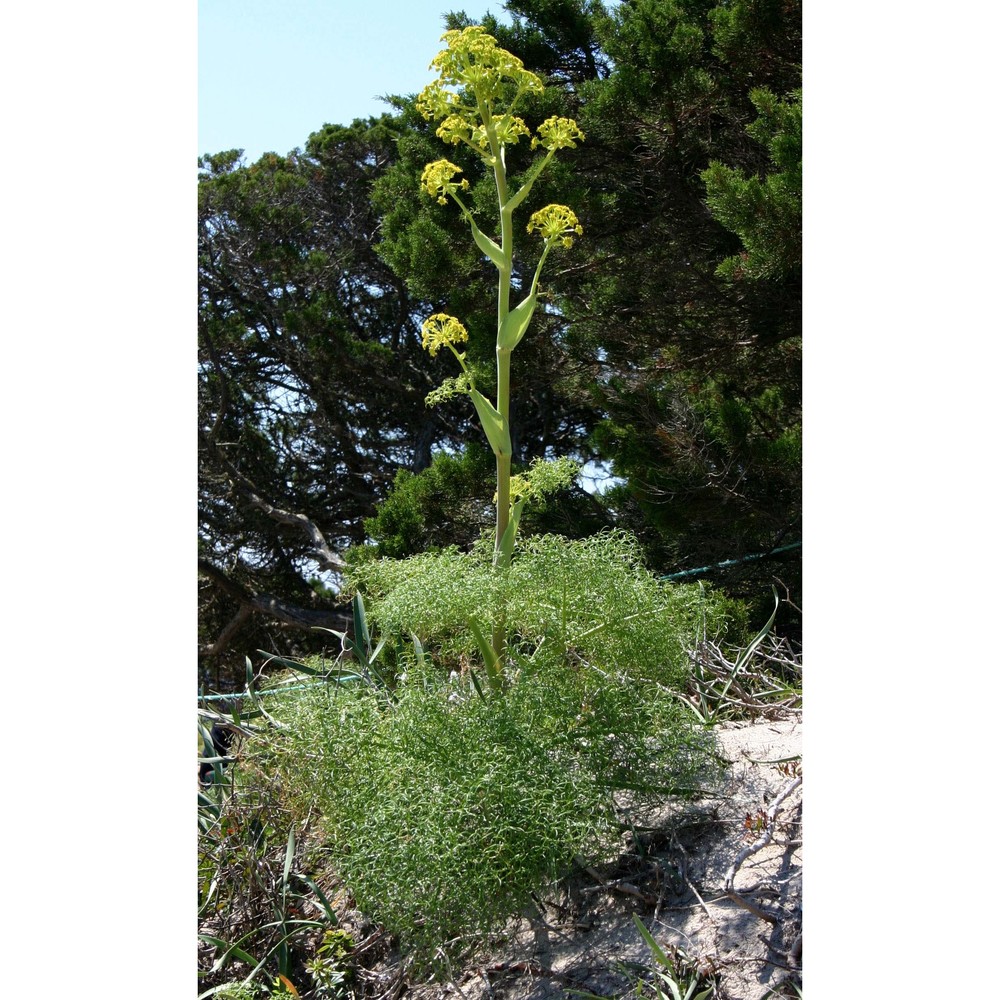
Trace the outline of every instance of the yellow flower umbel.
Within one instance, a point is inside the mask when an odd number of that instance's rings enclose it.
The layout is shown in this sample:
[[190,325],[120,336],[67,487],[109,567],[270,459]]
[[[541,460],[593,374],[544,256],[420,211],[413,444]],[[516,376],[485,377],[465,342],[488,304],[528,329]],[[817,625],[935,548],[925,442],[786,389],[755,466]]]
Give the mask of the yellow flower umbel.
[[442,346],[447,346],[462,361],[465,356],[457,351],[455,345],[468,342],[468,332],[461,322],[456,318],[444,313],[438,313],[430,316],[422,325],[422,345],[433,357]]
[[457,174],[462,172],[460,168],[446,159],[442,159],[426,165],[421,177],[421,186],[442,205],[447,203],[446,194],[450,194],[457,200],[457,193],[459,189],[468,190],[469,186],[468,180],[464,179],[456,183],[453,178]]
[[426,87],[417,100],[417,109],[428,120],[445,117],[459,109],[471,110],[477,118],[479,114],[475,105],[463,106],[459,94],[447,88],[453,87],[471,91],[472,100],[491,103],[499,97],[505,81],[517,84],[518,94],[530,92],[541,93],[543,89],[542,81],[537,75],[525,69],[521,60],[498,46],[495,39],[481,26],[473,25],[461,30],[449,30],[441,38],[448,46],[431,61],[430,68],[438,71],[439,78]]
[[579,223],[575,213],[566,206],[557,204],[550,204],[532,215],[527,226],[527,230],[530,234],[537,229],[547,244],[557,241],[563,246],[568,248],[572,246],[574,235],[582,235],[584,229]]
[[564,148],[576,148],[576,141],[585,139],[584,135],[575,122],[571,119],[553,116],[549,118],[538,127],[538,136],[532,140],[532,149],[540,145],[551,152]]
[[[431,63],[431,68],[439,71],[439,78],[424,88],[416,101],[417,109],[427,121],[441,120],[436,136],[451,144],[464,143],[479,154],[488,165],[501,167],[504,147],[517,143],[520,137],[531,135],[524,119],[513,113],[526,95],[541,94],[545,87],[537,74],[525,69],[522,60],[498,46],[496,42],[481,26],[474,25],[461,30],[448,31],[441,37],[448,45]],[[532,148],[542,146],[548,154],[532,173],[512,203],[519,203],[555,150],[574,147],[585,136],[572,119],[554,116],[544,122],[531,142]],[[497,113],[496,104],[512,85],[514,92],[504,113]],[[506,200],[505,190],[500,199]]]

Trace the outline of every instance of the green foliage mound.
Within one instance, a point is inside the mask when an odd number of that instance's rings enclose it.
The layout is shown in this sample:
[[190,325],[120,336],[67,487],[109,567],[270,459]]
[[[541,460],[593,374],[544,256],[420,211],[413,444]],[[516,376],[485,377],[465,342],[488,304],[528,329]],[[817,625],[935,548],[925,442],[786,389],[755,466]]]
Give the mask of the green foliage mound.
[[[568,872],[581,859],[591,863],[614,854],[622,830],[615,794],[626,791],[632,800],[696,792],[717,773],[710,731],[698,725],[676,695],[688,672],[686,650],[702,635],[718,636],[737,608],[697,586],[666,585],[642,566],[637,541],[622,532],[608,532],[579,541],[547,535],[523,539],[508,570],[494,571],[489,538],[468,553],[451,550],[399,560],[381,560],[356,565],[352,582],[365,596],[368,618],[380,636],[378,670],[359,669],[348,682],[279,695],[268,710],[282,728],[256,747],[257,766],[278,777],[286,803],[299,818],[320,816],[329,863],[364,910],[388,928],[421,966],[481,946],[544,887]],[[487,686],[472,622],[483,632],[498,625],[511,636],[502,684]],[[395,636],[395,673],[383,668]]]
[[274,711],[287,727],[264,765],[278,772],[297,813],[321,813],[331,865],[365,911],[386,926],[420,965],[432,962],[440,947],[453,956],[481,944],[539,890],[568,871],[579,856],[593,862],[611,852],[621,831],[610,792],[623,787],[650,794],[694,788],[711,772],[709,732],[693,727],[679,705],[660,691],[640,696],[635,683],[620,674],[611,678],[583,665],[571,670],[555,656],[538,656],[524,664],[520,675],[503,696],[483,696],[465,673],[446,678],[426,661],[414,664],[392,693],[366,686],[319,689],[288,700]]
[[638,541],[622,531],[605,531],[577,541],[551,535],[528,538],[519,544],[517,555],[506,574],[492,572],[492,551],[485,542],[465,554],[453,549],[403,560],[379,560],[355,566],[350,583],[360,592],[383,633],[408,639],[411,633],[446,662],[460,664],[479,654],[469,622],[474,621],[485,631],[502,623],[510,633],[513,652],[527,659],[551,650],[568,662],[583,661],[600,670],[680,688],[690,670],[685,649],[693,646],[699,635],[718,636],[741,617],[739,605],[697,585],[672,585],[659,580],[644,567]]

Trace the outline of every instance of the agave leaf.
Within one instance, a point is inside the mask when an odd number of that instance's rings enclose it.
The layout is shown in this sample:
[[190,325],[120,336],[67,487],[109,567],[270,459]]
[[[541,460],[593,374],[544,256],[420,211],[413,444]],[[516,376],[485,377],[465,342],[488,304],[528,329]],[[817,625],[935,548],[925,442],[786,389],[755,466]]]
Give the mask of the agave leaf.
[[487,700],[477,676],[474,671],[470,667],[469,673],[476,691],[479,696],[483,701]]
[[669,968],[671,964],[670,960],[645,926],[637,913],[632,913],[633,921],[645,941],[649,946],[657,962],[662,965]]
[[[310,676],[326,676],[330,674],[332,670],[325,668],[313,667],[303,663],[292,667],[295,671]],[[285,680],[296,681],[298,678],[289,678]]]
[[291,670],[303,670],[308,669],[296,660],[289,660],[282,656],[275,656],[274,653],[269,653],[262,649],[258,649],[257,654],[264,657],[264,665],[266,666],[272,663],[277,663],[279,667],[285,667]]
[[363,599],[360,593],[355,595],[352,603],[353,607],[355,637],[355,644],[362,647],[366,652],[370,647],[370,638],[365,611]]
[[375,647],[370,656],[368,661],[368,665],[371,666],[378,658],[387,641],[387,638],[382,638]]
[[294,827],[289,832],[286,849],[286,853],[283,870],[282,887],[282,892],[283,898],[287,888],[289,875],[295,850],[295,844]]
[[309,877],[300,872],[296,874],[310,889],[319,899],[327,918],[332,925],[336,926],[339,922],[338,918],[330,902],[320,887]]
[[213,965],[209,974],[213,974],[221,969],[232,956],[250,965],[256,964],[257,960],[243,949],[239,948],[237,944],[230,944],[223,939],[206,933],[199,933],[198,937],[214,946],[221,953]]
[[490,642],[485,637],[475,619],[470,619],[469,623],[486,666],[487,677],[491,687],[494,691],[501,689],[501,680],[498,657]]
[[320,626],[312,626],[312,630],[325,631],[335,635],[343,641],[347,639],[347,633],[333,629]]
[[777,588],[772,585],[772,589],[775,601],[775,606],[767,622],[750,643],[737,660],[736,665],[736,671],[742,668],[750,658],[756,649],[768,634],[775,621],[780,604],[780,599],[778,593]]
[[416,657],[419,665],[423,667],[425,663],[425,652],[419,638],[415,633],[410,632]]
[[754,652],[763,641],[769,632],[775,620],[780,604],[777,588],[772,585],[775,601],[775,606],[768,621],[738,657],[718,699],[720,703],[726,696],[737,675],[750,659]]
[[203,747],[206,750],[211,747],[214,753],[214,742],[211,737],[210,729],[206,727],[200,720],[198,724],[199,735],[202,737]]

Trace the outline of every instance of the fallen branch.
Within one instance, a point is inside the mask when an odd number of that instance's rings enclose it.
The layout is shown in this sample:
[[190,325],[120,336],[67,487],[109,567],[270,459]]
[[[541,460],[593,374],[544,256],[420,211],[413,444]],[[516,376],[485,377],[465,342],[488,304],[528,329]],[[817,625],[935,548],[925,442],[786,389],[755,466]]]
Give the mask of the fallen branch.
[[759,918],[768,922],[775,926],[778,922],[776,917],[766,912],[734,891],[731,890],[726,892],[725,898],[729,899],[750,912]]
[[802,784],[802,775],[794,778],[777,796],[766,814],[766,821],[764,831],[759,839],[742,850],[726,873],[725,884],[725,891],[732,899],[735,894],[733,886],[736,873],[745,860],[765,847],[770,843],[773,837],[778,811],[783,801],[797,788]]

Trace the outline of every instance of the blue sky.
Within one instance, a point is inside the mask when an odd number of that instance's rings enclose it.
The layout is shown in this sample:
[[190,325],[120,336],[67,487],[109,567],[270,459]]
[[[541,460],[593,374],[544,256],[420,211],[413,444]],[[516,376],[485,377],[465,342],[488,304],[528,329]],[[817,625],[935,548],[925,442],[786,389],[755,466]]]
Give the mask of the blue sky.
[[390,109],[377,98],[387,93],[416,93],[434,77],[427,67],[441,47],[444,12],[463,9],[477,21],[486,11],[505,21],[511,20],[497,0],[234,0],[198,0],[198,154],[211,153],[243,147],[248,163],[269,150],[281,154],[303,145],[309,134],[327,122],[343,124]]

